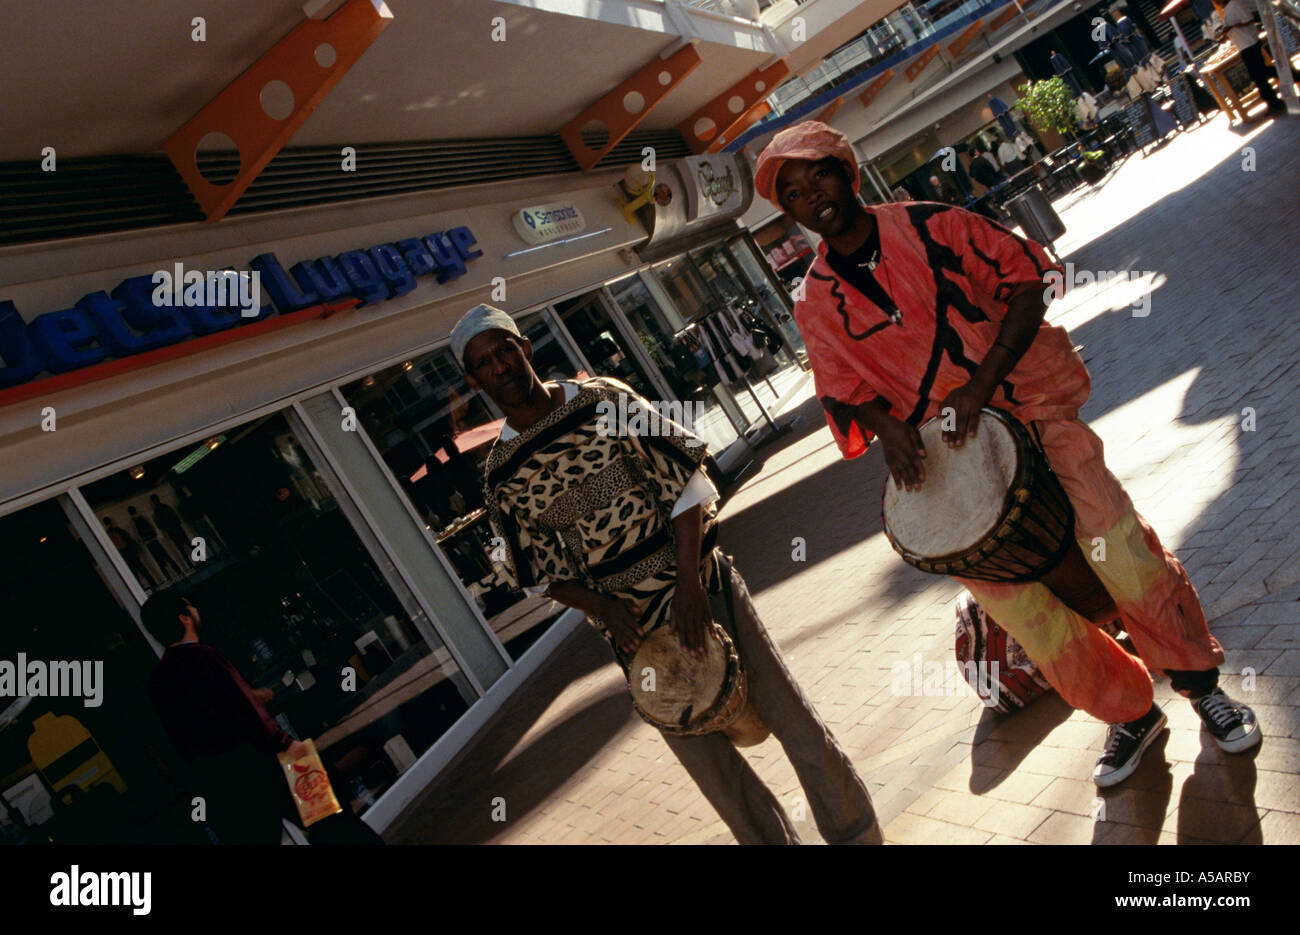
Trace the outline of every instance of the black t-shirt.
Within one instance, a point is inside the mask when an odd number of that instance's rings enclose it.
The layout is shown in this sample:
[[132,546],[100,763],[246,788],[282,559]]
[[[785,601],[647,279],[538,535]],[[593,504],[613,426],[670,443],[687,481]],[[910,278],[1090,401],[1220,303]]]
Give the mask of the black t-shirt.
[[872,267],[881,260],[881,245],[878,225],[874,225],[871,233],[861,247],[846,257],[838,255],[828,245],[826,258],[833,271],[842,279],[862,293],[890,317],[896,319],[898,310],[897,305],[876,279]]
[[982,153],[973,158],[969,170],[970,175],[987,188],[993,187],[998,181],[998,172],[989,162]]

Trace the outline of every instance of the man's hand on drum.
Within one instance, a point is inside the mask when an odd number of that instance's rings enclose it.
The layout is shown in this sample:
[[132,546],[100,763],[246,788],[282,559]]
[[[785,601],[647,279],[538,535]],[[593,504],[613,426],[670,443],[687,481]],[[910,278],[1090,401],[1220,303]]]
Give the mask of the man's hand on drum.
[[943,428],[942,437],[949,448],[961,448],[967,438],[973,438],[976,434],[981,409],[988,403],[993,394],[977,381],[971,381],[955,389],[946,396],[939,408],[939,417]]
[[679,576],[670,610],[670,623],[687,653],[697,658],[704,656],[706,634],[712,623],[712,614],[707,595],[699,576],[699,574]]
[[919,433],[916,428],[905,421],[891,418],[882,424],[877,434],[881,441],[886,462],[897,488],[905,488],[909,491],[919,489],[925,479],[924,462],[926,453]]
[[601,595],[594,614],[605,626],[623,653],[629,657],[638,650],[643,640],[643,635],[628,604],[621,599],[610,595]]

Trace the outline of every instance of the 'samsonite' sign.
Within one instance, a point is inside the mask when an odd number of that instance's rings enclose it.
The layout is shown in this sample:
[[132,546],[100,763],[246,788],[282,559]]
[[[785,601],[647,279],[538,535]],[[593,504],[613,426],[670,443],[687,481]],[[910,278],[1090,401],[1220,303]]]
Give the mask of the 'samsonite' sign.
[[567,202],[542,205],[523,209],[514,215],[513,223],[516,231],[523,240],[534,245],[539,245],[563,236],[579,233],[585,228],[585,220],[576,205]]
[[232,296],[222,306],[198,303],[155,305],[156,278],[151,273],[125,279],[109,293],[98,291],[84,296],[71,308],[44,313],[26,324],[12,301],[0,301],[0,388],[22,385],[46,371],[57,374],[95,365],[109,357],[122,358],[260,320],[351,297],[365,305],[384,301],[414,290],[416,276],[433,275],[440,284],[465,274],[468,261],[483,255],[470,228],[464,227],[299,262],[286,271],[273,253],[263,253],[251,260],[248,267],[258,273],[262,289],[272,299],[250,316]]

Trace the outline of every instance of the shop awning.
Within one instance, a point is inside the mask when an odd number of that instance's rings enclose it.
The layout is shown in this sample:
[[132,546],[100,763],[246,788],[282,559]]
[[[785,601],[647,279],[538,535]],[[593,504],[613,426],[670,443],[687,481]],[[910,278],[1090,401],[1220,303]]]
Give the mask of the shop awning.
[[794,263],[806,257],[813,252],[811,246],[799,253],[795,256],[779,264],[776,268],[777,271],[782,270]]
[[[458,434],[453,437],[453,442],[461,453],[467,453],[484,444],[489,443],[498,437],[506,419],[502,418],[474,427]],[[427,475],[427,469],[424,465],[408,478],[413,483],[418,481]],[[444,450],[440,448],[435,452],[435,456],[441,463],[449,463],[449,458]]]

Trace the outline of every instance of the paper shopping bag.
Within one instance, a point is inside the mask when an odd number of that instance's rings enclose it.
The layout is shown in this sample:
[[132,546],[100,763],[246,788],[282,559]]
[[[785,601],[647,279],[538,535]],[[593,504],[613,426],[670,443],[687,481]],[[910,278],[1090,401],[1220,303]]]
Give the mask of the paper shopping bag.
[[306,740],[305,744],[309,749],[309,754],[293,760],[286,751],[277,754],[304,828],[309,827],[316,822],[343,811],[332,789],[329,779],[312,740]]

